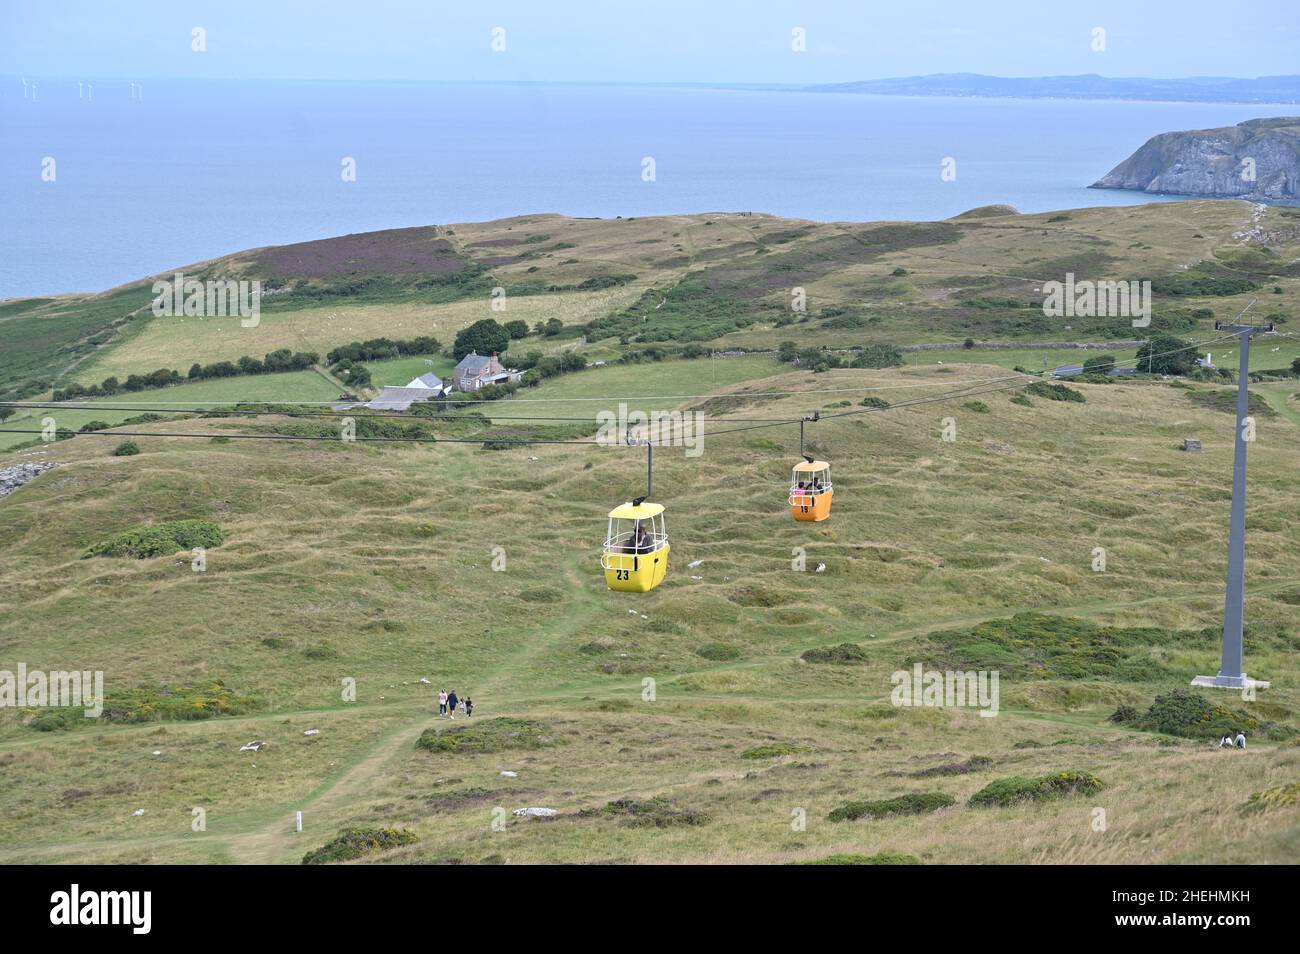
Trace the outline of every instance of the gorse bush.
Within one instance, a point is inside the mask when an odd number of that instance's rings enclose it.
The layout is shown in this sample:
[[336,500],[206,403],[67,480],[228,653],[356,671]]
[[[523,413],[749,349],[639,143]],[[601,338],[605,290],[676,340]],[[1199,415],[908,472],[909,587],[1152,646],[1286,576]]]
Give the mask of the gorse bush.
[[864,662],[868,657],[866,652],[861,646],[851,643],[845,643],[834,646],[813,648],[805,651],[800,658],[807,662],[814,663],[849,664]]
[[956,800],[947,794],[936,793],[912,793],[885,800],[849,802],[831,811],[826,818],[831,821],[842,821],[881,818],[893,815],[910,815],[927,814],[954,805]]
[[128,557],[143,559],[172,554],[197,547],[214,548],[221,545],[224,540],[223,533],[217,525],[207,520],[194,519],[163,522],[140,528],[129,530],[89,548],[82,558],[99,557]]
[[1025,393],[1054,401],[1064,401],[1080,403],[1085,402],[1086,398],[1082,393],[1063,384],[1040,381],[1036,381],[1026,387]]
[[325,845],[304,855],[301,864],[323,864],[332,862],[352,860],[363,856],[418,842],[418,836],[408,831],[389,828],[380,829],[370,828],[352,828],[343,831]]
[[112,455],[117,457],[138,455],[141,452],[138,446],[134,441],[127,440],[122,442],[112,451]]
[[1046,800],[1076,794],[1093,794],[1105,787],[1102,781],[1089,773],[1077,771],[1064,771],[1057,773],[1031,778],[1014,776],[996,780],[971,796],[969,804],[973,806],[1007,806],[1025,802]]
[[1189,688],[1178,688],[1157,696],[1147,711],[1139,716],[1132,707],[1120,707],[1109,717],[1112,721],[1140,729],[1188,738],[1212,739],[1239,732],[1250,734],[1261,733],[1270,738],[1289,739],[1294,733],[1285,725],[1262,721],[1247,711],[1226,705],[1200,694]]

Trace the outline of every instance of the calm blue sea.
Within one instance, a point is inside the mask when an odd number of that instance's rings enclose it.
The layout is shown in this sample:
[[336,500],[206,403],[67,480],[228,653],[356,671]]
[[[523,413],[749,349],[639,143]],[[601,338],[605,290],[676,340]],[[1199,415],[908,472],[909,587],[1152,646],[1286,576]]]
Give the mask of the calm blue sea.
[[[69,80],[37,80],[36,100],[24,99],[17,77],[0,80],[0,297],[99,289],[235,250],[383,228],[468,221],[547,211],[587,217],[748,209],[821,220],[935,219],[988,203],[1007,203],[1026,211],[1150,201],[1143,195],[1085,189],[1155,132],[1215,126],[1282,112],[1284,107],[1201,104],[922,98],[663,87],[146,81],[139,100],[125,81],[96,81],[91,95]],[[341,181],[342,158],[356,159],[357,182]],[[956,159],[956,181],[940,179],[943,158]],[[642,181],[642,159],[655,159],[656,181]],[[44,157],[55,159],[55,182],[41,181]]]

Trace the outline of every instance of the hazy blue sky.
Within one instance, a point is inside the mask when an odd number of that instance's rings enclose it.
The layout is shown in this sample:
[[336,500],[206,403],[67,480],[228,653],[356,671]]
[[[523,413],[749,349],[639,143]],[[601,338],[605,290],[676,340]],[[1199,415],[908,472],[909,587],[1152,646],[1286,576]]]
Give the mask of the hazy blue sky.
[[[1297,72],[1300,54],[1300,0],[1258,0],[1228,5],[1219,0],[1000,0],[991,3],[960,0],[840,0],[795,2],[686,0],[595,0],[450,3],[446,0],[212,0],[15,0],[0,17],[0,70],[11,75],[138,78],[153,77],[716,82],[820,82],[961,71],[1013,76],[1088,73],[1112,76],[1261,75]],[[206,29],[207,52],[191,52],[191,29]],[[791,52],[791,30],[807,30],[807,52]],[[506,52],[494,53],[490,47],[492,28],[504,27]],[[1106,28],[1107,51],[1091,51],[1091,30]]]

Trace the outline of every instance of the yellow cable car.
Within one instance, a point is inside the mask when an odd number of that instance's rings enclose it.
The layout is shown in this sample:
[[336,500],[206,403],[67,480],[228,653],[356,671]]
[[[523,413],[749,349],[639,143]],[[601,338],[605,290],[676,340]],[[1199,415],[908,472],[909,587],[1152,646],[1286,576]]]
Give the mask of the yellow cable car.
[[829,518],[833,496],[833,489],[829,463],[805,456],[805,460],[793,468],[789,501],[792,516],[798,521],[821,521]]
[[668,567],[669,543],[664,522],[664,507],[656,503],[645,503],[642,497],[610,510],[607,536],[600,561],[610,590],[647,593],[663,581]]

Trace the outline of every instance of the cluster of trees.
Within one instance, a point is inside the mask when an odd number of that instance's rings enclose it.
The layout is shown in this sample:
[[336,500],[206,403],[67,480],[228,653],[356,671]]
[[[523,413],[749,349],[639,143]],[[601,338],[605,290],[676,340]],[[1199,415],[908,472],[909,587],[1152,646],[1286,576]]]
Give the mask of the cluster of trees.
[[194,363],[185,377],[174,369],[160,369],[145,375],[131,374],[122,382],[115,376],[110,376],[100,383],[87,386],[75,383],[53,391],[52,399],[56,401],[71,400],[80,398],[112,396],[116,394],[168,387],[186,382],[251,374],[273,373],[308,369],[319,361],[319,355],[313,352],[292,352],[288,349],[279,349],[265,355],[261,360],[247,356],[242,357],[235,362],[223,361],[203,365]]
[[777,360],[783,363],[797,363],[816,372],[842,367],[861,368],[883,368],[898,367],[903,364],[903,353],[898,347],[890,344],[876,343],[852,351],[849,356],[815,347],[800,348],[794,341],[785,341],[778,346]]
[[493,319],[489,318],[477,321],[457,334],[452,351],[454,358],[458,361],[472,352],[482,355],[502,354],[513,340],[522,340],[533,332],[540,337],[554,337],[560,334],[566,326],[556,317],[537,323],[532,332],[524,320],[512,320],[502,324]]
[[438,339],[428,336],[420,336],[409,340],[381,338],[371,339],[363,342],[357,341],[334,349],[327,354],[327,361],[332,366],[346,360],[354,362],[370,360],[383,360],[406,356],[436,354],[441,351],[442,346]]

